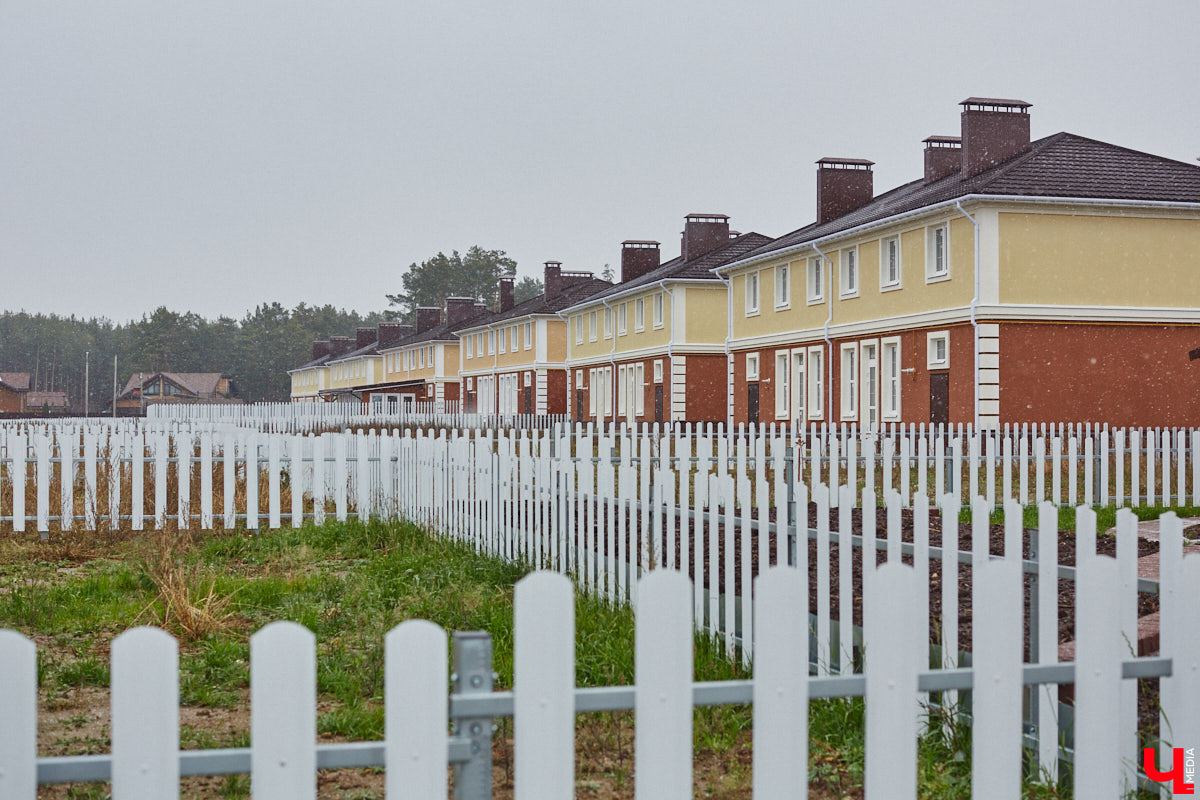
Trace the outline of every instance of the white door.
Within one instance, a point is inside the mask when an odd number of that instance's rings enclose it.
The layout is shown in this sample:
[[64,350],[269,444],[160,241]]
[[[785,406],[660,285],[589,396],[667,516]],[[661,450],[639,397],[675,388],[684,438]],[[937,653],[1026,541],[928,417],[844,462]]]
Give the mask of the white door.
[[864,430],[870,431],[876,429],[879,423],[879,389],[878,346],[876,342],[864,342],[862,346],[861,365],[861,380],[860,423]]

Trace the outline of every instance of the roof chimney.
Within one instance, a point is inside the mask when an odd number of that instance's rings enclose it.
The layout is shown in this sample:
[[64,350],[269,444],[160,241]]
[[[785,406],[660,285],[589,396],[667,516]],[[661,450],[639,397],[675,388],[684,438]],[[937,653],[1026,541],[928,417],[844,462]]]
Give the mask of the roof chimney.
[[698,258],[727,243],[729,238],[729,217],[721,214],[702,214],[692,213],[685,216],[685,228],[682,236],[681,253],[684,262]]
[[330,354],[330,342],[327,340],[314,340],[312,344],[312,354],[311,359],[315,361]]
[[961,102],[962,164],[963,177],[970,177],[1028,150],[1030,146],[1030,104],[1019,100],[971,97]]
[[381,322],[378,326],[378,343],[379,349],[385,349],[397,345],[401,340],[409,335],[413,332],[413,326],[404,324],[397,322]]
[[357,327],[356,333],[355,349],[360,349],[377,341],[377,331],[375,327]]
[[818,222],[825,223],[858,209],[870,202],[873,196],[873,162],[864,159],[834,158],[825,157],[818,161],[817,196]]
[[626,282],[641,276],[657,268],[660,264],[661,259],[660,242],[649,240],[627,240],[622,242],[621,263],[621,281]]
[[475,300],[471,297],[450,297],[445,300],[446,310],[446,321],[448,325],[453,325],[471,318],[475,313]]
[[500,313],[506,312],[512,309],[515,304],[514,281],[514,276],[502,276],[499,280],[499,297],[500,301],[499,308]]
[[563,285],[561,278],[562,272],[562,262],[556,261],[548,261],[544,263],[544,279],[543,283],[544,289],[544,297],[548,299],[556,296],[561,292]]
[[334,358],[340,357],[354,350],[355,338],[346,336],[334,336],[330,338],[330,350],[329,355]]
[[925,139],[924,164],[924,182],[927,184],[953,174],[960,174],[962,167],[962,159],[961,138],[956,136],[940,136],[934,135]]
[[441,307],[418,307],[416,310],[416,333],[423,333],[437,326],[441,321]]

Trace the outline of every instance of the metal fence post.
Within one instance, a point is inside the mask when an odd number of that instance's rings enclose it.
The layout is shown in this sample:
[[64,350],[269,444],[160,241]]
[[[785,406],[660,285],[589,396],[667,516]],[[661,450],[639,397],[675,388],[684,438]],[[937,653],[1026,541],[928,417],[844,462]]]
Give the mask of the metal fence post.
[[[795,448],[788,448],[785,457],[785,479],[787,495],[786,508],[786,518],[777,518],[777,531],[787,531],[787,564],[793,567],[796,563],[797,534],[801,527],[796,515],[796,503],[794,493],[795,461]],[[792,524],[788,524],[790,520]]]
[[[492,800],[492,746],[493,722],[491,717],[472,717],[460,719],[455,722],[456,735],[468,741],[471,755],[468,761],[455,765],[454,800]],[[490,694],[493,689],[494,674],[492,670],[492,640],[488,633],[480,631],[453,632],[453,661],[454,665],[453,692],[460,695]]]

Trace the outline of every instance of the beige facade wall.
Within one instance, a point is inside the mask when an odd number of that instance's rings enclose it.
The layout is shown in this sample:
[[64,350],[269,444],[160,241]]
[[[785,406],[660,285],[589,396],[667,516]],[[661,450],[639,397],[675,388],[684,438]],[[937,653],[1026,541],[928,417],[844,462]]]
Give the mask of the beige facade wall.
[[[605,337],[604,317],[608,307],[599,301],[569,315],[568,342],[569,358],[573,360],[590,359],[656,347],[665,347],[670,343],[672,320],[671,296],[660,288],[656,288],[610,301],[613,314],[611,336]],[[655,325],[654,304],[656,295],[661,295],[663,308],[662,322]],[[643,303],[644,315],[642,329],[638,331],[636,306],[640,299]],[[590,316],[592,312],[596,314],[596,341],[590,341]],[[620,318],[622,305],[625,309],[626,328],[624,333],[620,333]],[[582,324],[582,344],[577,343],[576,326]]]
[[1001,303],[1021,304],[1169,307],[1200,307],[1200,219],[1192,218],[1119,215],[1111,212],[1102,216],[1084,213],[999,213],[1000,243],[999,262]]
[[724,284],[720,283],[710,287],[691,287],[675,289],[676,294],[683,294],[685,300],[686,318],[686,340],[688,344],[723,344],[728,332],[728,299]]
[[382,359],[376,356],[370,356],[350,360],[330,365],[329,388],[334,389],[345,389],[368,385],[379,382],[383,374],[381,363]]

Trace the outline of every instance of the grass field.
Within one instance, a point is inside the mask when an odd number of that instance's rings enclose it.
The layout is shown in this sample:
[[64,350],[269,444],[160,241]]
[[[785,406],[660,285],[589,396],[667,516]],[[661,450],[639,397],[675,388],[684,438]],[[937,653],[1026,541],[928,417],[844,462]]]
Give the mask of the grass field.
[[[33,637],[39,646],[40,755],[59,755],[108,751],[108,647],[119,632],[137,624],[159,624],[180,638],[182,747],[191,748],[246,746],[249,742],[248,683],[249,634],[268,622],[283,619],[302,623],[316,634],[318,653],[318,730],[323,742],[383,738],[383,638],[388,629],[408,618],[427,618],[450,630],[486,630],[492,635],[499,688],[512,685],[512,601],[514,584],[528,571],[521,567],[476,556],[472,550],[405,524],[351,522],[258,534],[228,533],[63,534],[47,544],[31,538],[0,541],[0,625]],[[864,706],[860,700],[815,701],[810,708],[810,771],[814,798],[861,798]],[[720,707],[695,710],[696,797],[745,798],[751,797],[751,713],[749,707]],[[633,797],[633,713],[580,714],[577,726],[577,794],[581,797]],[[633,681],[633,616],[628,610],[576,595],[578,686],[627,684]],[[922,798],[961,798],[969,795],[969,730],[941,723],[919,746]],[[382,797],[383,775],[375,769],[320,773],[320,797],[352,800]],[[713,642],[697,636],[695,678],[706,681],[749,677]],[[183,797],[248,797],[247,776],[184,779]],[[512,796],[511,720],[501,723],[494,750],[496,797]],[[106,798],[107,784],[42,787],[39,798]],[[1030,796],[1059,797],[1053,788],[1029,786]]]

